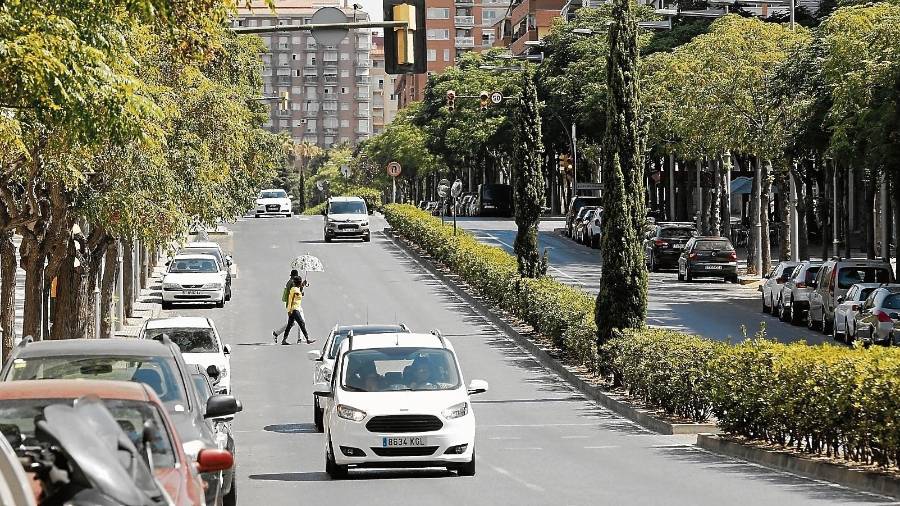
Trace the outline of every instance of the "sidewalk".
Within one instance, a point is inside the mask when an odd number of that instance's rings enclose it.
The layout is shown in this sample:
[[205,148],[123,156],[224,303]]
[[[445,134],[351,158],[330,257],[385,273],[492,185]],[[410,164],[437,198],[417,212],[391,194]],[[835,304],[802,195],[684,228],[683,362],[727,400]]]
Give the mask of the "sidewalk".
[[148,278],[148,287],[142,289],[137,301],[133,305],[134,308],[132,317],[126,317],[126,322],[122,329],[114,332],[115,338],[122,338],[137,337],[139,331],[142,325],[148,320],[159,316],[161,312],[161,284],[163,275],[166,267],[161,265],[154,268],[153,273]]

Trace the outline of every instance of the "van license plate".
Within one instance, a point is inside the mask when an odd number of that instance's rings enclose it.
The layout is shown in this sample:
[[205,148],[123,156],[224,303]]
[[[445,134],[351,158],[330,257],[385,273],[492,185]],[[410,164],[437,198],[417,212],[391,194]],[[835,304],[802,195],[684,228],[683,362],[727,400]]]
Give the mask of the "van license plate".
[[384,437],[382,440],[382,444],[384,448],[393,447],[413,447],[426,446],[426,441],[425,437]]
[[202,293],[201,291],[195,290],[185,290],[183,293],[186,295],[201,295]]
[[711,270],[722,270],[723,266],[721,265],[708,265],[707,264],[706,269]]

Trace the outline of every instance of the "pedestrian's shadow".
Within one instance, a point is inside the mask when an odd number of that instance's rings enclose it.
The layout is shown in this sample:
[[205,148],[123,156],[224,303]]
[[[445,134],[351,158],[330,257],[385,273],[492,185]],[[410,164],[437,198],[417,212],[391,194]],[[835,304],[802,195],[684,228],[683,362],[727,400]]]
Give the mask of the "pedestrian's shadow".
[[264,431],[286,434],[314,434],[318,432],[314,424],[310,423],[288,423],[284,424],[278,424],[268,425],[263,428]]
[[309,482],[326,481],[330,480],[329,476],[324,472],[317,472],[276,473],[258,474],[249,475],[249,479],[253,480],[264,481],[300,482]]

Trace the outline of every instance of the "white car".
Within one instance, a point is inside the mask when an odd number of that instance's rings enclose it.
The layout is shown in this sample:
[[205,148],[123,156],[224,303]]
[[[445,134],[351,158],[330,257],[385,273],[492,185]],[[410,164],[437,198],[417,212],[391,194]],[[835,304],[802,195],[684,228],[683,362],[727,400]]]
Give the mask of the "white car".
[[486,381],[474,380],[466,387],[452,345],[437,332],[431,334],[409,333],[369,335],[363,340],[348,336],[340,345],[330,390],[315,393],[327,399],[324,418],[325,436],[326,473],[333,478],[345,478],[350,468],[419,467],[445,467],[465,476],[475,475],[475,418],[469,396],[487,391]]
[[232,282],[232,277],[233,259],[231,255],[226,255],[218,243],[208,241],[189,242],[183,246],[179,254],[205,254],[215,256],[218,262],[226,281],[225,286],[225,300],[230,302],[232,294],[231,288]]
[[359,197],[333,197],[328,199],[324,213],[324,240],[328,242],[337,237],[360,237],[366,242],[370,241],[371,237],[367,207],[365,201]]
[[281,189],[268,189],[260,191],[256,201],[255,218],[266,215],[281,215],[289,217],[293,216],[292,207],[292,203],[286,191]]
[[852,285],[845,295],[838,297],[834,313],[834,322],[832,333],[835,340],[840,339],[850,343],[850,336],[855,336],[855,319],[865,301],[873,291],[883,285],[879,283],[861,283]]
[[[343,340],[352,332],[357,339],[362,335],[406,332],[410,331],[404,324],[390,325],[366,325],[343,326],[335,325],[325,342],[321,351],[317,350],[312,350],[307,353],[308,358],[314,362],[313,377],[313,392],[329,389],[336,355]],[[320,433],[323,429],[323,408],[318,397],[314,392],[313,396],[314,424]]]
[[602,214],[602,209],[596,208],[588,213],[584,232],[586,245],[587,245],[593,248],[599,248],[599,245],[602,232],[601,224]]
[[166,335],[174,343],[179,347],[184,361],[189,364],[196,364],[206,371],[214,383],[215,394],[231,394],[231,369],[230,364],[231,348],[228,344],[223,345],[219,334],[214,324],[209,318],[197,317],[173,317],[171,318],[160,318],[148,320],[142,327],[138,335],[143,339],[160,339],[162,335]]
[[171,309],[174,303],[213,303],[219,308],[224,307],[225,297],[226,275],[214,256],[199,254],[179,254],[167,263],[167,269],[162,282],[162,309]]

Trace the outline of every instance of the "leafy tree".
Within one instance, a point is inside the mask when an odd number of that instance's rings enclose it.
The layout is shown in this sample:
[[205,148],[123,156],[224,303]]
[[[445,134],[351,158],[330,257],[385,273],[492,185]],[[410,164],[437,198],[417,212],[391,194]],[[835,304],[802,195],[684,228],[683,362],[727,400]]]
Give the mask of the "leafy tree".
[[519,274],[523,277],[536,278],[546,273],[546,258],[541,259],[538,251],[537,230],[544,199],[544,180],[541,168],[541,120],[537,92],[534,82],[534,72],[530,65],[525,65],[522,70],[522,90],[515,113],[516,126],[515,147],[513,154],[514,171],[513,178],[515,197],[515,220],[518,227],[514,248],[517,257]]

